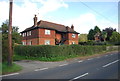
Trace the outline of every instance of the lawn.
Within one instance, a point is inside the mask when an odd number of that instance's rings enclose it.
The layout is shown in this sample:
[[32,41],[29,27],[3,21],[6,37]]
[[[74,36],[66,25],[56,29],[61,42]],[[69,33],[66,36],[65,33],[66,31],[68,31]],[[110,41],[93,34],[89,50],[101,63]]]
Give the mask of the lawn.
[[[7,66],[7,62],[3,62],[2,65],[2,74],[7,74],[15,72],[22,70],[22,67],[14,63],[13,64],[12,66]],[[1,71],[0,70],[0,72],[1,72]]]

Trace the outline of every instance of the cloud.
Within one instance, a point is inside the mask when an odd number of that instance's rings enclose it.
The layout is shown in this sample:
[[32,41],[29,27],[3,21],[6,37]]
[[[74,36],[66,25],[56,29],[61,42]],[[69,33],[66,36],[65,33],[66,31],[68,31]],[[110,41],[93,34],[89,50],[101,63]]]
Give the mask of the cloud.
[[93,28],[96,24],[96,16],[94,14],[90,13],[85,13],[87,14],[83,14],[76,18],[73,18],[69,20],[64,21],[63,23],[69,26],[71,26],[73,24],[76,31],[80,33],[88,33],[89,29]]
[[1,2],[0,3],[0,13],[1,11],[0,16],[0,24],[4,21],[9,18],[9,4],[7,2],[3,1]]
[[68,8],[68,5],[66,4],[61,0],[62,1],[58,0],[60,1],[56,0],[46,0],[48,1],[43,0],[39,0],[42,4],[43,6],[40,8],[39,9],[40,16],[41,14],[42,16],[49,12],[55,11],[56,10],[62,7],[67,8]]
[[[62,7],[64,8],[68,8],[68,5],[61,0],[57,1],[59,0],[22,0],[22,2],[16,2],[18,1],[14,2],[13,7],[13,26],[17,26],[21,29],[18,31],[21,31],[25,29],[27,27],[29,27],[33,25],[33,18],[36,13],[39,17],[38,18],[38,19],[41,18],[50,12],[53,12],[57,10]],[[1,13],[0,14],[0,25],[7,19],[9,18],[9,2],[7,1],[0,1],[0,12],[3,12]]]
[[95,15],[92,13],[86,13],[84,14],[79,15],[81,16],[74,18],[69,19],[71,20],[66,20],[62,22],[64,25],[68,25],[70,28],[72,24],[73,24],[76,31],[80,33],[88,33],[90,29],[94,29],[95,26],[98,26],[101,30],[101,31],[106,28],[109,27],[116,28],[118,32],[118,24],[117,23],[113,23],[109,21],[108,21],[105,19],[100,19],[98,20],[96,15]]

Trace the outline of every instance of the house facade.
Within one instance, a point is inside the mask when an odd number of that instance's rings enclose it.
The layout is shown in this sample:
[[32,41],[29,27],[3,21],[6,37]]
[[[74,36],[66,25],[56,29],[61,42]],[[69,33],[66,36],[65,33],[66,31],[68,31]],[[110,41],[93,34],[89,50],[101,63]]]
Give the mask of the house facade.
[[66,45],[74,44],[78,44],[78,35],[79,33],[75,31],[74,32],[74,27],[73,25],[70,27],[59,24],[54,23],[46,21],[41,20],[38,22],[37,23],[37,18],[35,14],[34,21],[34,25],[31,27],[27,28],[23,31],[21,32],[22,38],[22,44],[25,45],[57,45],[68,44]]

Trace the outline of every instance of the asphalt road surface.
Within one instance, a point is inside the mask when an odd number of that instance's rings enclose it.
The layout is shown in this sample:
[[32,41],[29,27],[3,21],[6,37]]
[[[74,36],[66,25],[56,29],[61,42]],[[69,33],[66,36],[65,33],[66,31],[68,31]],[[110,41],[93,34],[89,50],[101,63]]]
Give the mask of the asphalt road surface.
[[119,75],[118,70],[119,72],[118,67],[119,69],[118,63],[120,62],[120,58],[119,60],[118,55],[120,55],[120,53],[112,53],[110,54],[109,54],[102,56],[97,57],[84,60],[80,60],[76,62],[68,64],[63,64],[53,68],[47,68],[37,69],[31,72],[25,73],[16,73],[9,75],[5,75],[1,76],[3,80],[4,79],[67,79],[69,81],[75,81],[81,79],[119,79]]

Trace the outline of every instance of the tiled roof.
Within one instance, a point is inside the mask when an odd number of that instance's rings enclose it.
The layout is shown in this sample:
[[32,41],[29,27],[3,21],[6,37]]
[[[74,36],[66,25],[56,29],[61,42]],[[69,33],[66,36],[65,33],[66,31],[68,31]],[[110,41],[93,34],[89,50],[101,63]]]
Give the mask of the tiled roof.
[[31,29],[42,28],[49,29],[58,31],[59,32],[66,32],[77,33],[79,33],[75,31],[71,28],[70,27],[59,24],[54,23],[46,21],[41,20],[37,23],[37,27],[35,27],[33,26],[28,28],[21,32],[22,33],[23,32],[33,30]]

